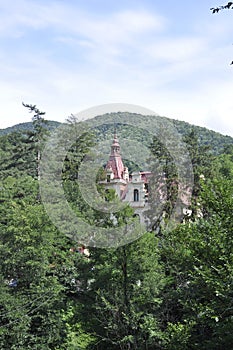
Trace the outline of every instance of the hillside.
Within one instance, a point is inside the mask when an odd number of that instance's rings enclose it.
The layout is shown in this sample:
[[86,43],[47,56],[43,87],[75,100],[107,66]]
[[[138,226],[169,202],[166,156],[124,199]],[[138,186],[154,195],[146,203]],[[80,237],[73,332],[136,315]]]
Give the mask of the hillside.
[[[228,145],[233,145],[233,138],[229,136],[226,136],[214,131],[210,130],[206,128],[193,125],[186,122],[167,118],[165,117],[158,117],[172,123],[179,133],[183,136],[189,134],[193,129],[198,138],[200,146],[210,146],[212,153],[216,155],[224,152],[224,148]],[[151,136],[146,134],[145,130],[139,130],[138,128],[125,125],[115,124],[117,128],[117,133],[124,137],[130,138],[131,135],[134,140],[142,143],[146,146],[149,146],[151,140]],[[107,139],[110,138],[114,131],[114,125],[104,124],[97,128],[98,130],[97,134],[101,138]],[[121,112],[116,113],[111,113],[113,122],[115,116],[126,114]],[[133,119],[134,115],[135,114],[130,113]]]
[[[187,135],[193,129],[197,135],[201,146],[205,145],[209,145],[211,149],[214,154],[220,154],[224,152],[224,148],[228,145],[233,145],[233,138],[229,136],[221,134],[203,127],[196,126],[183,121],[171,119],[164,117],[160,117],[173,123],[173,124],[181,135]],[[134,131],[130,130],[131,128],[126,126],[125,125],[123,129],[120,125],[117,125],[118,132],[122,132],[122,136],[128,136],[133,135],[134,140],[136,138],[147,146],[149,141],[144,132],[137,131],[136,136]],[[28,122],[26,123],[21,123],[4,129],[0,129],[0,136],[10,134],[13,132],[20,132],[32,130],[33,128],[32,122]],[[103,125],[98,127],[97,134],[100,138],[111,138],[111,134],[113,133],[113,125]],[[62,124],[56,121],[55,121],[48,121],[48,129],[52,130]],[[124,114],[121,112],[116,113],[112,113],[112,118],[114,122],[114,116],[118,114]],[[134,114],[131,114],[133,119]]]
[[194,125],[188,123],[183,121],[175,120],[170,119],[179,132],[184,135],[186,134],[193,129],[199,137],[199,141],[200,145],[210,145],[214,153],[219,154],[223,153],[224,149],[225,146],[229,145],[233,145],[233,138],[229,136],[225,135],[222,135],[222,134],[206,128]]
[[[9,134],[13,132],[30,131],[34,130],[33,129],[33,125],[32,122],[24,122],[26,123],[22,123],[14,125],[14,126],[3,129],[0,129],[0,136],[3,135]],[[60,125],[60,123],[56,121],[49,121],[48,124],[48,130],[52,130]]]

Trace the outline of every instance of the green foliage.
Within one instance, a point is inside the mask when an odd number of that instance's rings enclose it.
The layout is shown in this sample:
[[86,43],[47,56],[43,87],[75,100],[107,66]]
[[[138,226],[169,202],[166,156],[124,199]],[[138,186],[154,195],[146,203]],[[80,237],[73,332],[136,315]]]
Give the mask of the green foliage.
[[[194,168],[195,184],[195,199],[198,207],[192,220],[188,219],[171,232],[160,226],[159,235],[148,232],[135,242],[116,249],[89,248],[90,256],[79,253],[79,244],[64,236],[52,223],[46,213],[40,199],[37,169],[38,142],[45,140],[44,125],[39,118],[31,139],[26,132],[11,133],[0,137],[0,329],[0,348],[8,350],[42,349],[49,350],[67,349],[106,350],[110,349],[167,350],[185,349],[212,350],[232,349],[233,306],[232,301],[233,272],[232,219],[233,205],[232,180],[233,170],[232,139],[199,128],[195,133],[186,124],[176,123],[183,130]],[[90,223],[108,228],[113,224],[110,215],[93,209],[83,200],[76,180],[80,164],[93,145],[93,135],[85,133],[72,146],[67,154],[63,169],[63,185],[67,199],[75,212]],[[166,185],[170,194],[169,200],[172,207],[176,193],[174,182],[177,175],[174,163],[162,144],[155,140],[151,148],[167,178]],[[130,138],[134,132],[134,138],[148,146],[152,140],[149,135],[142,135],[139,130],[131,130],[118,124],[118,129]],[[115,214],[118,226],[122,225],[135,214],[127,205],[123,210]],[[106,200],[106,204],[116,200],[113,190],[105,194],[99,186],[98,191]],[[107,138],[113,130],[108,126],[102,126]],[[213,143],[214,151],[206,149],[209,143]],[[41,117],[35,106],[31,106],[36,115]],[[99,169],[99,179],[103,175]]]
[[179,133],[184,137],[188,135],[194,131],[194,134],[197,136],[198,146],[201,147],[209,146],[211,149],[211,153],[214,155],[218,155],[225,152],[225,148],[233,144],[233,140],[232,137],[225,135],[224,137],[221,133],[215,132],[204,127],[195,126],[183,121],[175,120],[170,120],[173,124]]
[[145,347],[145,349],[156,349],[160,342],[161,334],[156,316],[157,310],[161,302],[158,296],[159,291],[163,285],[162,272],[157,262],[157,242],[154,238],[153,234],[147,234],[137,241],[124,247],[116,249],[104,250],[106,249],[91,250],[90,261],[91,273],[88,277],[88,283],[86,283],[87,277],[83,274],[82,285],[88,285],[88,287],[77,300],[81,301],[86,300],[84,312],[79,316],[82,327],[88,333],[94,331],[96,341],[92,344],[91,349],[140,349]]
[[[38,339],[40,339],[41,349],[49,349],[52,344],[59,343],[62,335],[62,324],[59,325],[59,308],[62,298],[61,294],[62,288],[54,277],[48,275],[49,267],[49,257],[51,253],[52,235],[50,224],[47,219],[42,206],[37,202],[38,190],[37,183],[30,177],[17,180],[13,178],[7,178],[1,185],[1,200],[0,207],[2,215],[0,222],[1,241],[0,248],[0,255],[1,259],[0,268],[0,272],[2,284],[1,305],[1,339],[0,343],[2,349],[24,349],[39,348]],[[16,282],[14,286],[10,285],[12,280]]]
[[5,136],[0,137],[0,155],[1,153],[0,162],[0,166],[1,170],[0,174],[0,178],[5,178],[9,176],[19,177],[26,174],[28,175],[35,176],[34,163],[35,163],[34,156],[32,152],[31,147],[28,143],[28,140],[26,136],[20,133],[15,132]]
[[24,107],[28,108],[30,113],[34,113],[32,120],[33,127],[33,131],[32,132],[28,132],[28,142],[31,143],[31,149],[34,154],[35,152],[36,168],[36,175],[38,180],[40,180],[41,174],[40,168],[41,154],[44,145],[47,137],[49,133],[46,127],[48,121],[44,119],[45,112],[41,112],[36,106],[37,105],[33,105],[22,103]]
[[[200,198],[204,218],[201,217],[193,223],[182,224],[173,232],[164,232],[163,238],[161,242],[161,259],[169,279],[169,289],[164,291],[160,318],[163,319],[170,346],[180,335],[184,331],[187,336],[182,337],[185,349],[226,349],[231,347],[233,339],[229,331],[233,324],[232,314],[233,248],[231,235],[232,231],[232,215],[233,205],[232,180],[224,179],[203,182]],[[177,344],[174,348],[179,348]]]
[[223,154],[215,159],[213,162],[212,167],[213,170],[212,171],[215,175],[216,178],[222,177],[230,179],[233,177],[233,152],[230,154]]
[[211,149],[210,145],[200,145],[198,142],[198,137],[194,129],[190,133],[183,137],[183,140],[186,144],[187,150],[189,154],[192,165],[193,178],[192,195],[192,203],[190,207],[192,211],[191,218],[195,219],[198,213],[199,209],[199,197],[201,186],[201,180],[204,176],[204,178],[212,178],[211,165],[213,160],[213,156],[211,153]]
[[[155,210],[154,208],[159,204],[161,200],[161,196],[166,199],[164,206],[164,210],[161,214],[165,213],[165,219],[170,218],[173,208],[177,198],[178,188],[178,177],[177,168],[175,164],[174,160],[171,155],[163,144],[155,137],[150,147],[151,153],[152,173],[152,177],[149,184],[149,191],[151,195],[149,199],[149,203],[150,203],[153,211]],[[153,226],[152,229],[154,230],[157,228]],[[151,219],[152,223],[154,220],[152,217]],[[157,224],[161,222],[158,220]]]
[[78,311],[77,305],[73,304],[75,303],[70,302],[70,306],[68,307],[66,311],[63,311],[63,320],[65,323],[67,330],[67,336],[62,347],[56,348],[59,349],[63,348],[66,350],[84,350],[86,349],[97,340],[96,339],[93,334],[87,333],[83,330],[81,325],[76,319],[76,314]]

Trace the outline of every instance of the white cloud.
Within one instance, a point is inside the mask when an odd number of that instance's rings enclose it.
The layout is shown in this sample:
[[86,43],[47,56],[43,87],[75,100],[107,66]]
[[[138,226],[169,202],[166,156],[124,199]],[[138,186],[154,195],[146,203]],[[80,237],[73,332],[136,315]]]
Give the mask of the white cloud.
[[151,58],[157,60],[167,63],[168,62],[177,62],[181,61],[183,62],[191,59],[196,58],[207,49],[206,46],[207,42],[201,38],[193,37],[182,37],[174,38],[170,37],[166,38],[167,37],[160,39],[155,43],[146,49],[146,51]]
[[144,12],[132,11],[122,11],[106,18],[92,18],[88,20],[84,20],[81,27],[83,28],[83,30],[77,29],[80,30],[84,36],[85,35],[95,42],[105,44],[112,44],[127,43],[131,45],[133,37],[137,35],[148,33],[148,31],[159,31],[163,29],[164,23],[164,18]]

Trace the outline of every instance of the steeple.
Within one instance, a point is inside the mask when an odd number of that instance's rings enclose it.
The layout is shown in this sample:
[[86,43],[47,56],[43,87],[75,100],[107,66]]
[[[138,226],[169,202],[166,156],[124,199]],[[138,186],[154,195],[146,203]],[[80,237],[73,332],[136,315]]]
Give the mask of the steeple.
[[116,128],[114,131],[114,137],[113,142],[111,148],[111,155],[120,155],[120,147],[116,132]]
[[124,173],[124,166],[120,153],[120,147],[116,132],[116,128],[114,131],[114,138],[111,147],[111,152],[108,163],[107,162],[106,168],[107,172],[110,168],[112,170],[114,177],[114,179],[123,179]]

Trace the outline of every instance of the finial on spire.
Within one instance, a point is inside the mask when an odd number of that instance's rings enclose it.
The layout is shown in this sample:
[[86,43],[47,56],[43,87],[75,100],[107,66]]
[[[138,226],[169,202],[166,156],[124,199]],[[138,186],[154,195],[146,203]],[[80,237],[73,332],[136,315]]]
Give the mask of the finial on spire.
[[120,152],[120,147],[116,132],[116,127],[114,123],[114,136],[111,148],[111,154],[119,154]]

